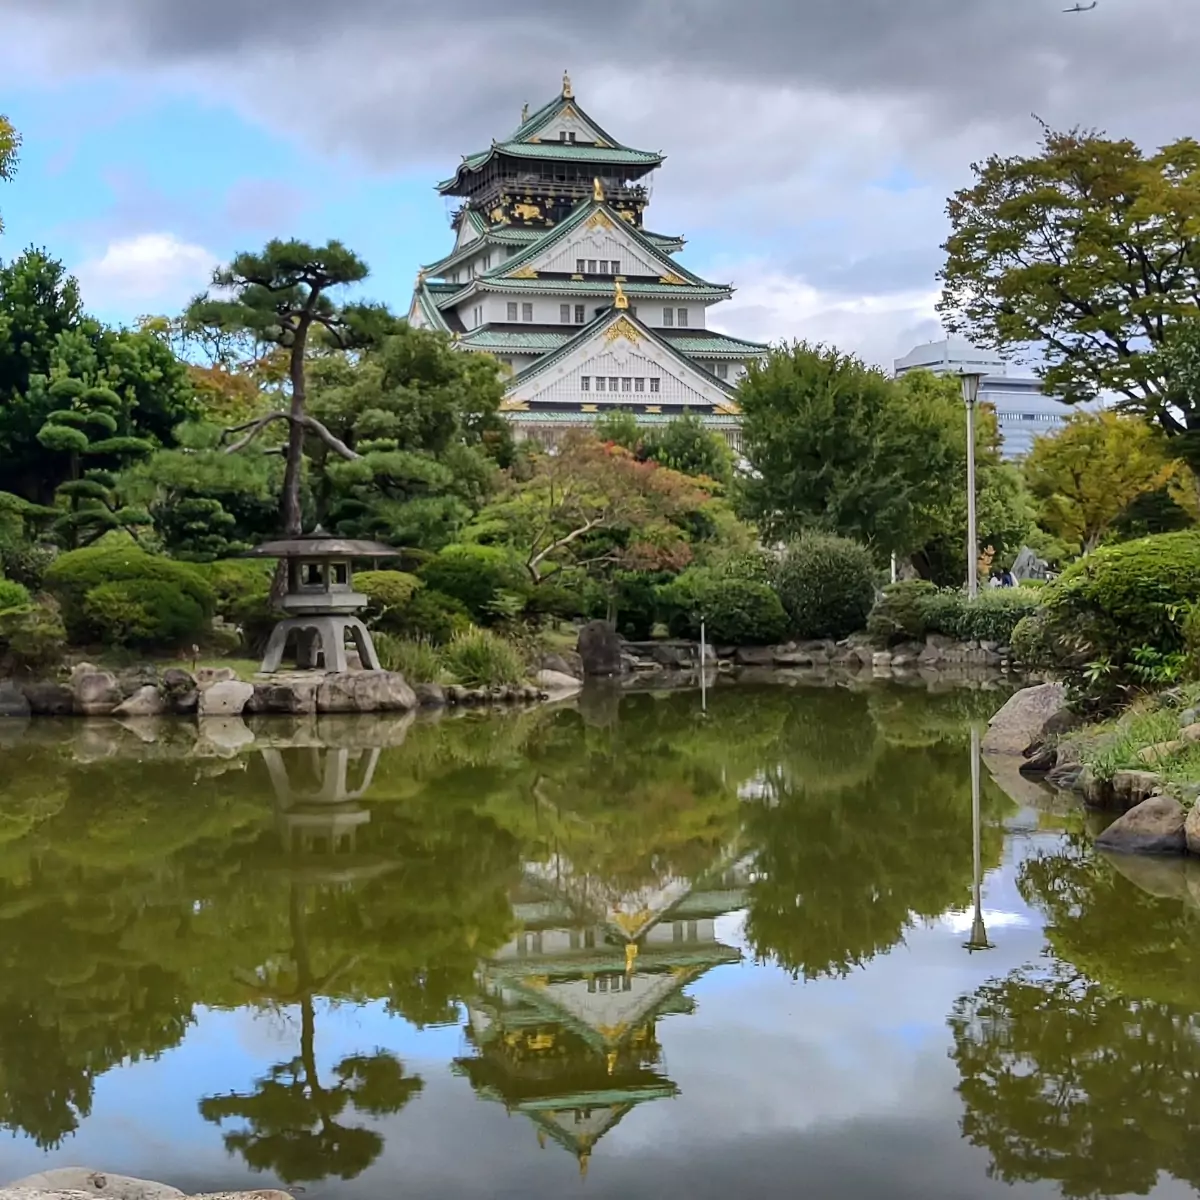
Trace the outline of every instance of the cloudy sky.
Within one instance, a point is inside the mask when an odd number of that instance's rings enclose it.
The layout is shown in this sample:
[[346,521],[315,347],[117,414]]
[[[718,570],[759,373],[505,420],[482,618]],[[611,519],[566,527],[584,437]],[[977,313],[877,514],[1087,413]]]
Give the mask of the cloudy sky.
[[525,100],[536,108],[556,93],[567,66],[583,107],[626,143],[667,153],[647,222],[657,230],[688,235],[687,265],[739,287],[735,300],[715,311],[713,324],[751,337],[824,339],[883,363],[938,333],[933,311],[946,196],[971,180],[970,163],[993,152],[1028,152],[1038,141],[1034,112],[1057,126],[1090,125],[1152,145],[1200,131],[1200,0],[1101,0],[1093,13],[1066,15],[1067,0],[581,0],[459,0],[453,5],[394,0],[0,0],[0,105],[26,137],[20,175],[0,188],[1,258],[31,243],[47,246],[77,271],[90,307],[112,320],[175,309],[202,284],[214,263],[275,236],[341,237],[372,265],[371,295],[404,309],[418,263],[438,257],[448,247],[447,207],[431,186],[467,154],[512,131]]

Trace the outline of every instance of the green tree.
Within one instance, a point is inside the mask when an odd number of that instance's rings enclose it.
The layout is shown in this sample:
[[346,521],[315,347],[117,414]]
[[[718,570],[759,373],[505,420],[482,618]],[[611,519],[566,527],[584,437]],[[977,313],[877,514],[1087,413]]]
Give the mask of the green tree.
[[734,457],[725,440],[707,429],[697,416],[689,414],[670,422],[665,428],[649,432],[636,450],[640,460],[651,460],[686,475],[711,479],[727,487],[732,482]]
[[[230,454],[245,448],[275,421],[286,421],[289,427],[284,481],[280,499],[281,532],[292,537],[302,532],[301,489],[305,433],[313,434],[335,453],[351,461],[359,456],[306,411],[308,358],[311,340],[344,349],[364,346],[374,341],[391,321],[379,306],[336,303],[330,294],[334,289],[361,282],[369,274],[366,264],[337,240],[319,248],[298,241],[272,240],[261,253],[239,253],[228,267],[215,270],[211,287],[219,294],[197,298],[188,311],[189,321],[223,331],[247,331],[260,341],[276,344],[288,352],[290,393],[288,407],[267,413],[227,432],[243,435],[228,447]],[[219,298],[220,292],[233,292],[233,299]]]
[[[976,183],[953,196],[947,205],[951,224],[940,309],[949,327],[980,345],[999,349],[1035,345],[1046,355],[1046,386],[1073,403],[1107,391],[1119,393],[1126,408],[1156,420],[1171,437],[1200,430],[1200,394],[1181,395],[1168,386],[1168,365],[1160,353],[1181,323],[1196,322],[1200,275],[1196,228],[1200,210],[1200,141],[1185,137],[1149,155],[1128,139],[1112,140],[1091,130],[1046,131],[1039,154],[1030,156],[992,157],[975,167]],[[1189,438],[1188,460],[1200,459]]]
[[1189,468],[1169,457],[1170,445],[1161,433],[1141,419],[1107,411],[1075,413],[1060,433],[1036,439],[1023,468],[1027,484],[1038,505],[1038,521],[1049,533],[1083,552],[1091,551],[1101,542],[1139,497],[1163,490]]
[[[6,117],[0,113],[0,181],[10,181],[17,170],[18,154],[21,142],[20,136]],[[3,220],[0,218],[0,233],[4,232]]]
[[838,534],[873,545],[881,553],[911,554],[936,535],[963,477],[959,471],[966,434],[959,434],[960,413],[937,383],[895,382],[855,358],[827,348],[800,343],[773,352],[763,365],[753,364],[738,390],[743,412],[743,451],[752,470],[741,486],[741,511],[773,539],[783,539],[810,528]]

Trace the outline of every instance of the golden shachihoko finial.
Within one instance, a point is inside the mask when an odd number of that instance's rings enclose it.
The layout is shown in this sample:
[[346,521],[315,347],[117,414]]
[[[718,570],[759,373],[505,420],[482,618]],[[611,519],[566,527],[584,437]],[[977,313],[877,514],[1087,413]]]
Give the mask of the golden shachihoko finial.
[[604,188],[600,177],[594,178],[594,192],[593,190],[594,201],[598,203],[603,203],[606,199]]
[[568,71],[564,70],[562,94],[563,98],[568,99],[573,98],[573,92],[571,80]]
[[619,310],[627,310],[629,307],[629,302],[620,282],[618,280],[615,285],[615,290],[614,307]]

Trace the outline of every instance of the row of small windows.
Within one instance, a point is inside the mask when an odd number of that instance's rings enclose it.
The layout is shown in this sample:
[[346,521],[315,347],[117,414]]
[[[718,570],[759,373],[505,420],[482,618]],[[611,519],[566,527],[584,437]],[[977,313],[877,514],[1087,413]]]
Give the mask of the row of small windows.
[[593,260],[580,258],[576,260],[576,274],[609,275],[615,276],[621,274],[621,260]]
[[999,419],[1017,421],[1034,421],[1057,424],[1062,423],[1063,418],[1054,414],[1038,414],[1007,412],[999,412],[997,415]]
[[679,308],[676,310],[669,307],[664,307],[663,312],[663,327],[670,327],[674,326],[683,327],[688,327],[689,323],[689,313],[687,308]]
[[[510,323],[523,322],[531,324],[534,320],[534,306],[532,302],[521,303],[510,301],[506,303],[506,320]],[[586,304],[560,304],[560,324],[583,325],[586,320]],[[689,310],[685,308],[676,309],[668,307],[663,309],[663,327],[689,327]],[[474,310],[476,327],[482,323],[482,306]],[[637,306],[630,306],[629,310],[632,316],[638,316]],[[728,377],[719,370],[715,372],[722,378]]]
[[[534,318],[534,305],[530,302],[526,302],[520,305],[520,320],[529,323],[533,322]],[[507,302],[507,322],[518,322],[518,303],[514,302]]]
[[582,375],[580,383],[582,392],[594,391],[600,393],[608,392],[641,393],[647,391],[647,381],[649,393],[659,393],[661,389],[661,378],[652,376],[648,380],[644,377],[594,377],[594,390],[593,386],[593,377]]

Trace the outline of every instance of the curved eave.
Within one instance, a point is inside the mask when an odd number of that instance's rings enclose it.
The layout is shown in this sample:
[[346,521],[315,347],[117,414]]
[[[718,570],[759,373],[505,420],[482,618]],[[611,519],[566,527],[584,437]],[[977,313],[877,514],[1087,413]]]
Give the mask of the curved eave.
[[662,153],[611,147],[590,146],[557,142],[535,143],[506,143],[495,143],[489,150],[465,157],[453,176],[436,184],[437,190],[444,195],[451,195],[462,185],[464,174],[479,170],[486,165],[498,154],[515,158],[537,160],[578,162],[600,167],[622,166],[652,170],[662,165],[666,158]]

